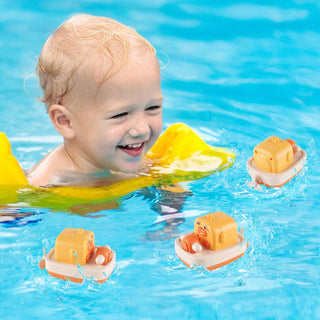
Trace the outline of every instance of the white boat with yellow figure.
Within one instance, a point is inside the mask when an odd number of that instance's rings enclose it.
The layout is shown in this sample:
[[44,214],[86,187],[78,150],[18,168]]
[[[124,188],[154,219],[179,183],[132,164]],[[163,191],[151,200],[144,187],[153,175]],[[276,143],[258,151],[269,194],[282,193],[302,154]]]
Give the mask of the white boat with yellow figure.
[[59,235],[56,240],[54,248],[50,250],[48,254],[44,253],[43,258],[39,263],[39,267],[42,269],[46,268],[47,272],[52,276],[64,280],[81,283],[85,279],[90,279],[102,283],[107,280],[115,267],[116,253],[107,246],[101,247],[94,245],[94,235],[92,231],[80,229],[66,228]]
[[182,262],[189,267],[204,265],[208,270],[212,270],[228,264],[238,259],[243,256],[248,246],[247,242],[242,234],[238,232],[238,228],[236,223],[233,218],[219,211],[196,218],[193,232],[186,235],[181,236],[175,240],[175,251]]
[[283,186],[299,173],[305,164],[307,156],[306,152],[297,145],[293,140],[289,139],[284,140],[278,137],[272,136],[262,142],[254,148],[253,156],[248,160],[247,165],[248,171],[254,182],[258,184],[262,184],[270,188]]

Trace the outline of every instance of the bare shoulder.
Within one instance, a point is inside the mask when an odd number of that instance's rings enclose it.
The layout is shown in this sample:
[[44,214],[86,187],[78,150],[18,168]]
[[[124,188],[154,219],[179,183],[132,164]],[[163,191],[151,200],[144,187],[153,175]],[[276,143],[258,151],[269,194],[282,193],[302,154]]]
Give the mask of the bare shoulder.
[[63,145],[60,145],[53,150],[49,153],[32,168],[27,172],[26,171],[26,176],[30,185],[37,186],[45,186],[50,184],[54,184],[57,178],[58,172],[66,166],[65,157],[63,149]]

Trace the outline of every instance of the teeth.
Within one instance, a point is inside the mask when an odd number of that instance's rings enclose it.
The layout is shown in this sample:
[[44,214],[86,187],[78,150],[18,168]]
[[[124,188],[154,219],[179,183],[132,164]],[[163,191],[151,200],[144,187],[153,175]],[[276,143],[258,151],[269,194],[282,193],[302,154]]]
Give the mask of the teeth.
[[135,144],[125,145],[122,147],[129,148],[137,148],[141,147],[142,143],[138,143],[140,144]]

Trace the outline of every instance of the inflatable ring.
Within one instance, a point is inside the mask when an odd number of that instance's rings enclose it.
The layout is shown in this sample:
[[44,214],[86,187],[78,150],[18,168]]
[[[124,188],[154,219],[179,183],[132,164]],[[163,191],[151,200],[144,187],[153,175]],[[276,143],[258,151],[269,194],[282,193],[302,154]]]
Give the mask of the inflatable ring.
[[127,180],[121,181],[105,187],[73,187],[69,186],[49,187],[34,187],[29,185],[24,173],[18,162],[11,153],[11,146],[4,133],[0,133],[0,204],[16,203],[39,207],[44,207],[56,210],[65,210],[72,206],[87,203],[99,203],[118,199],[134,191],[145,187],[165,185],[170,185],[178,182],[196,180],[225,169],[233,164],[235,157],[233,153],[224,148],[210,146],[205,142],[185,124],[176,123],[172,125],[162,134],[154,145],[145,156],[151,161],[152,165],[149,173]]

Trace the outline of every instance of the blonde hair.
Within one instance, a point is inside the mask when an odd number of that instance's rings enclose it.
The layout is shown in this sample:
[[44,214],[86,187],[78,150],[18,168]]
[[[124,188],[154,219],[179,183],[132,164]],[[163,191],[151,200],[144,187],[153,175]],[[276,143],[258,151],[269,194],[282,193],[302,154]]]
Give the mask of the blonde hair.
[[40,100],[45,103],[47,109],[54,104],[62,104],[62,99],[75,89],[74,74],[79,68],[90,68],[93,74],[92,79],[99,85],[120,71],[126,63],[130,51],[135,49],[135,53],[145,53],[146,49],[155,55],[156,51],[149,42],[140,35],[133,29],[109,18],[93,16],[84,14],[79,14],[72,17],[57,28],[57,30],[48,39],[44,45],[38,61],[36,72],[39,77],[41,87],[43,91],[43,96]]

